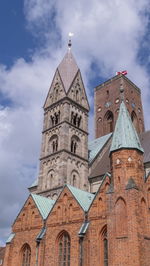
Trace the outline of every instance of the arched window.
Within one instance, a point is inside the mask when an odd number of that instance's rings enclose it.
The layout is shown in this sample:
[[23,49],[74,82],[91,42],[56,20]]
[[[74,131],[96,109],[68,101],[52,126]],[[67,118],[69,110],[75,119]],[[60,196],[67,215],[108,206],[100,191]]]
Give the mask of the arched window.
[[78,103],[79,99],[79,92],[80,91],[76,90],[76,100]]
[[67,232],[64,232],[60,237],[58,241],[58,265],[61,266],[70,266],[70,238]]
[[107,112],[104,117],[104,134],[107,134],[113,131],[114,127],[114,120],[113,113],[111,111],[107,111]]
[[30,266],[31,256],[31,249],[29,245],[27,244],[25,244],[22,249],[22,259],[21,266]]
[[71,172],[71,176],[70,183],[71,185],[76,187],[80,187],[80,179],[78,171],[74,170]]
[[72,153],[76,154],[78,149],[78,144],[80,141],[80,139],[76,136],[74,135],[71,139],[71,147],[70,148]]
[[55,85],[54,89],[54,93],[55,101],[57,101],[59,96],[59,87],[60,89],[58,81]]
[[54,135],[50,138],[49,143],[49,152],[52,153],[59,151],[58,150],[58,136],[56,135]]
[[74,173],[73,178],[73,186],[76,186],[76,175]]
[[142,198],[141,203],[141,210],[142,216],[141,214],[142,220],[143,230],[144,234],[147,234],[147,209],[146,202],[144,198]]
[[101,234],[101,241],[100,250],[101,248],[100,253],[100,265],[108,266],[108,245],[107,232],[107,228],[106,226],[102,229]]
[[131,119],[135,128],[136,128],[137,132],[139,132],[139,125],[137,116],[135,112],[136,111],[132,111],[131,115]]
[[44,188],[53,188],[55,184],[54,179],[54,173],[55,173],[53,169],[52,168],[49,172],[48,170],[47,181],[46,179],[47,183],[46,181],[46,187]]
[[[123,198],[118,198],[118,199],[115,205],[116,222],[116,232],[118,237],[125,236],[127,235],[127,215],[126,204]],[[122,221],[121,223],[119,222]]]
[[71,112],[71,123],[75,126],[79,128],[81,124],[81,115],[80,117],[77,113]]
[[104,266],[108,266],[108,243],[107,236],[107,232],[105,232],[104,239],[103,239],[104,253]]

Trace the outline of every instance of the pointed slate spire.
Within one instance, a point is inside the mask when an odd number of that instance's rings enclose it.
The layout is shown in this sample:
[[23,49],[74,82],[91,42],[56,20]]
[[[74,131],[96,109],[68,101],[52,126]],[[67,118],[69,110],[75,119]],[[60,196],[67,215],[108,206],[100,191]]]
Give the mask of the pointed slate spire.
[[143,148],[142,147],[137,133],[135,129],[129,114],[124,102],[122,102],[120,106],[120,109],[114,132],[113,134],[112,145],[111,143],[110,153],[117,150],[125,148],[126,149],[136,149],[142,152],[144,152]]
[[79,69],[75,60],[72,53],[70,48],[68,48],[68,50],[65,56],[61,62],[58,67],[58,70],[65,88],[65,89],[67,93],[69,89]]

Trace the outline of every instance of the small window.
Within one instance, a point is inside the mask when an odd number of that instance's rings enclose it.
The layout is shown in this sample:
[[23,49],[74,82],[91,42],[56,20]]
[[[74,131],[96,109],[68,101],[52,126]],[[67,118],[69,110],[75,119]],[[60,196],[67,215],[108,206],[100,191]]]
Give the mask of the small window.
[[119,158],[116,160],[116,164],[120,164],[121,162]]
[[130,157],[128,157],[128,162],[130,162],[131,164],[132,158]]

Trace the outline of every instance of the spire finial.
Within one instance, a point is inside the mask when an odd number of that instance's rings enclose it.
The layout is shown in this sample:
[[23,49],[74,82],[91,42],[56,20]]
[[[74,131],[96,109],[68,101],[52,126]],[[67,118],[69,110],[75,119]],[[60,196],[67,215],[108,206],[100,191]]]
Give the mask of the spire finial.
[[73,35],[74,37],[74,33],[70,32],[69,31],[68,37],[69,35],[68,47],[70,51],[72,45],[71,38]]

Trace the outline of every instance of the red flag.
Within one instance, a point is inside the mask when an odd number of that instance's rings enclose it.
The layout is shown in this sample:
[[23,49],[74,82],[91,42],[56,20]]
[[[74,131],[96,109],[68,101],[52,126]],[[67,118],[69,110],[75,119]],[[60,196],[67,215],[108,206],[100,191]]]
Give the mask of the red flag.
[[127,75],[127,71],[126,70],[122,71],[116,72],[116,75],[121,75],[119,74],[126,75]]

